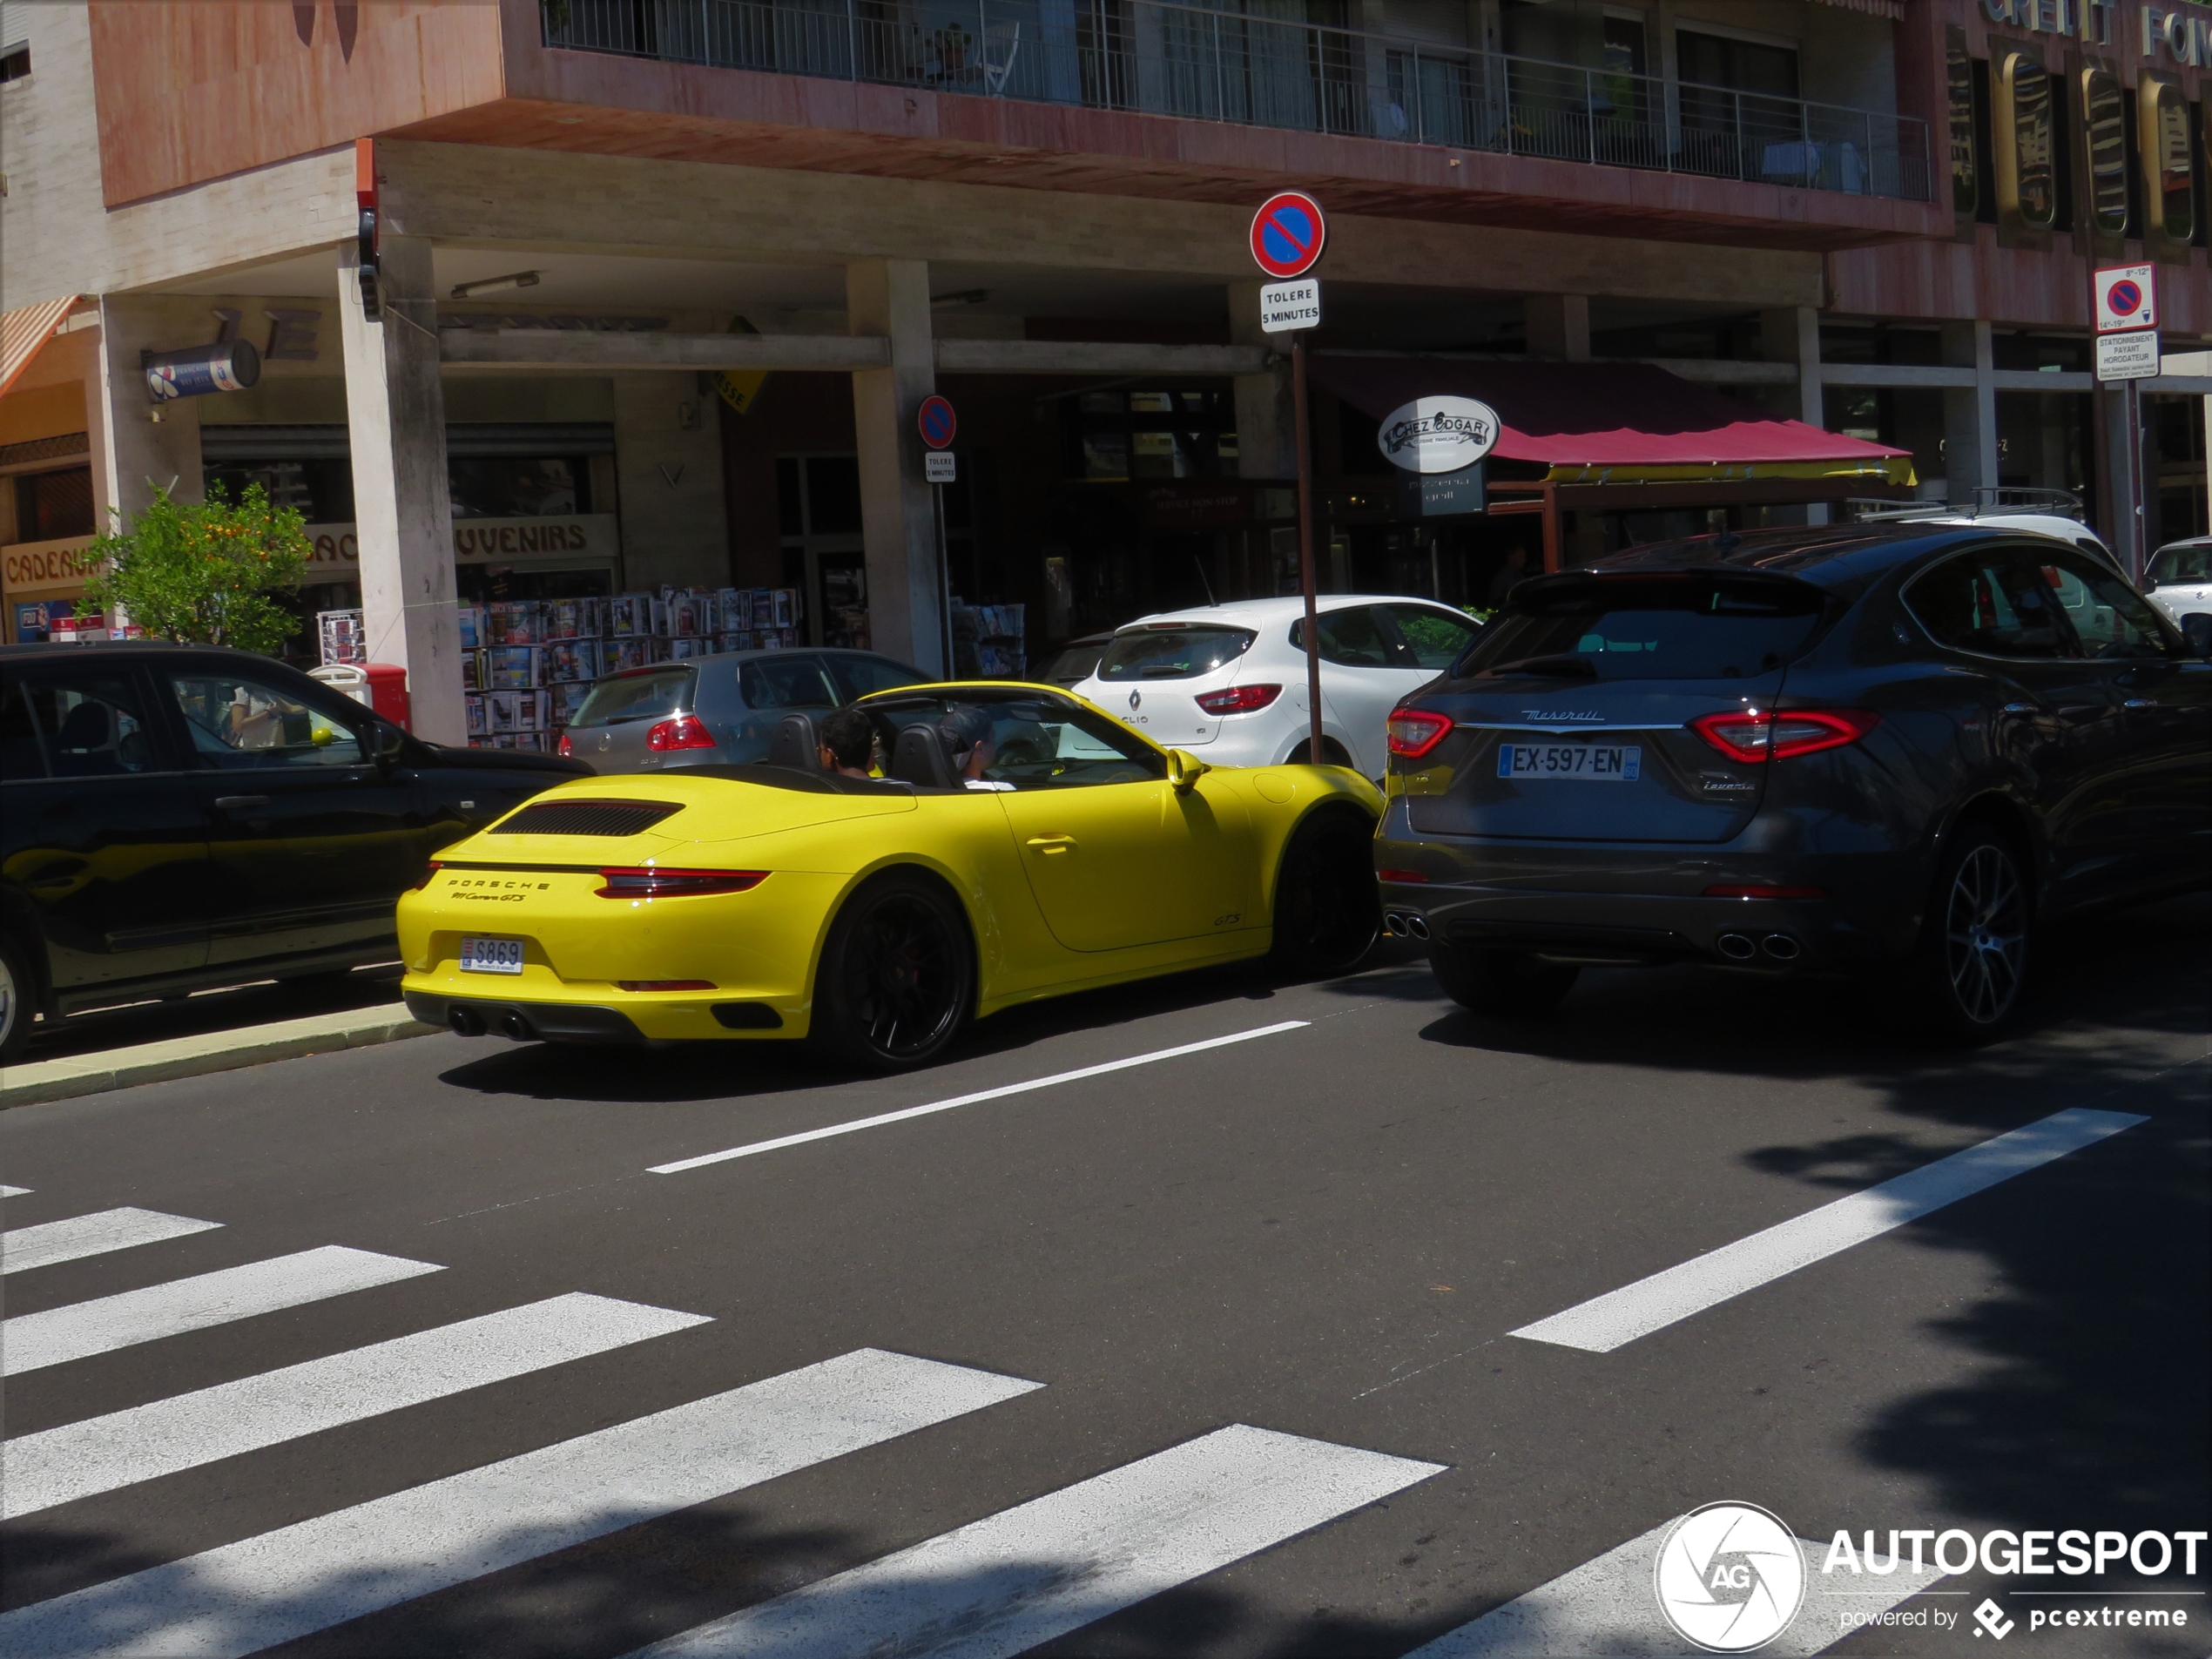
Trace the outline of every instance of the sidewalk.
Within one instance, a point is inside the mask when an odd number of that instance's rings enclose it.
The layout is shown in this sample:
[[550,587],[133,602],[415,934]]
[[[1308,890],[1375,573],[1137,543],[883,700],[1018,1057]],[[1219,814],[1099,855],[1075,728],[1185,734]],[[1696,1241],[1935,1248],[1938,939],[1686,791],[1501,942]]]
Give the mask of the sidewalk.
[[206,1033],[102,1051],[9,1066],[0,1076],[0,1109],[66,1099],[138,1085],[239,1069],[276,1060],[377,1044],[437,1032],[441,1028],[416,1022],[401,1007],[388,1005],[347,1009],[239,1028]]

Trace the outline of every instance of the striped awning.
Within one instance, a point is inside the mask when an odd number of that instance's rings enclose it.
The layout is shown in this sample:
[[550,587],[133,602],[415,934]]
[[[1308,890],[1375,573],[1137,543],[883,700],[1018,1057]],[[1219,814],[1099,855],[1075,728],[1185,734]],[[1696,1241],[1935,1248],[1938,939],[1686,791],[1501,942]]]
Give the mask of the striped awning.
[[1895,23],[1904,22],[1905,14],[1905,0],[1815,0],[1815,3],[1866,14]]
[[57,329],[78,300],[73,293],[59,299],[0,314],[0,396],[4,395]]

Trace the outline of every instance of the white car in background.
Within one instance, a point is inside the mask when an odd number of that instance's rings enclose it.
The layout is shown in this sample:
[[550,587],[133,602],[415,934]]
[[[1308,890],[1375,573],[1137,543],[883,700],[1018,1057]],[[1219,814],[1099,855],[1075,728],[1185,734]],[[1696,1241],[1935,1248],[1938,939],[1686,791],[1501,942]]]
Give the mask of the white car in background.
[[2149,601],[2179,626],[2191,615],[2212,616],[2212,536],[2167,543],[2151,557],[2141,587]]
[[[1117,629],[1092,673],[1071,689],[1166,747],[1188,749],[1213,765],[1258,766],[1305,760],[1310,738],[1303,599],[1294,596],[1199,607],[1147,617]],[[1445,672],[1480,631],[1475,619],[1439,602],[1411,597],[1331,594],[1318,600],[1325,763],[1352,765],[1368,778],[1381,778],[1386,769],[1386,722],[1399,700]]]

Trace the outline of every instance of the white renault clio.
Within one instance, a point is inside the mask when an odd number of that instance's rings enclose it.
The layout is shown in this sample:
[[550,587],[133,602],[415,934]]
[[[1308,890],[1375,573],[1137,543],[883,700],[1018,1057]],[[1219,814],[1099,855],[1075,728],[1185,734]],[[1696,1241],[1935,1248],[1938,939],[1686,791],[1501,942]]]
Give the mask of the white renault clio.
[[[1092,673],[1072,689],[1163,745],[1192,750],[1216,765],[1253,767],[1306,759],[1310,737],[1302,597],[1288,597],[1207,606],[1146,617],[1117,630]],[[1318,602],[1325,762],[1352,765],[1366,777],[1379,778],[1386,768],[1386,722],[1398,701],[1447,671],[1480,630],[1474,618],[1437,602],[1407,596],[1325,595]]]

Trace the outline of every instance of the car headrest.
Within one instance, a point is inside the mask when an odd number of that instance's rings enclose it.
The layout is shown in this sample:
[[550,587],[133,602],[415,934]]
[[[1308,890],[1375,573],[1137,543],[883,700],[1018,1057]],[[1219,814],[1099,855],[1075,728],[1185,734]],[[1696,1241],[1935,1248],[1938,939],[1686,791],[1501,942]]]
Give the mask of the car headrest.
[[111,742],[110,710],[105,704],[88,700],[80,702],[71,708],[64,718],[57,735],[57,746],[65,751],[86,751],[106,748]]
[[889,778],[921,787],[952,789],[959,786],[941,738],[934,726],[915,724],[900,731],[888,773]]
[[788,713],[782,717],[772,737],[766,759],[768,765],[789,767],[813,773],[821,772],[819,740],[812,718],[804,713]]

